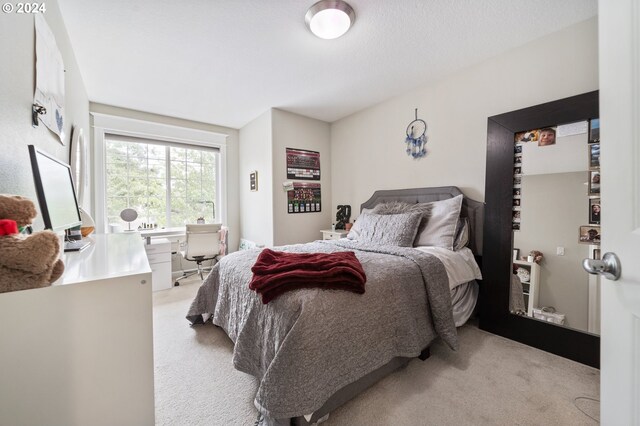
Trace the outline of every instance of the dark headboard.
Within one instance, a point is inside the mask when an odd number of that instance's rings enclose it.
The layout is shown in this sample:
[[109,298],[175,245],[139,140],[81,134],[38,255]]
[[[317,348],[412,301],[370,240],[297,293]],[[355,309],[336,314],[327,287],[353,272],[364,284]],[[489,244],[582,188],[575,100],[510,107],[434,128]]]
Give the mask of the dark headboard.
[[[381,190],[374,192],[370,199],[365,202],[361,205],[361,210],[364,208],[370,209],[380,203],[391,201],[402,201],[408,203],[420,203],[436,201],[452,198],[463,193],[456,186],[448,186],[446,187],[424,188],[418,188],[395,190]],[[469,247],[475,255],[482,256],[483,237],[484,203],[476,201],[464,196],[462,205],[461,216],[469,219],[471,229],[470,236]]]

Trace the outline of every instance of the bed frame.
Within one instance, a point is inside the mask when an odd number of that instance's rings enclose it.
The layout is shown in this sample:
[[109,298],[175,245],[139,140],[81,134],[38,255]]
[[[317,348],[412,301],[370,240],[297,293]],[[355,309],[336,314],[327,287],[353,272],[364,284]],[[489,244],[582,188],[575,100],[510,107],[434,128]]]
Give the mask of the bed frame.
[[[394,371],[407,365],[413,358],[403,357],[396,357],[386,364],[354,382],[344,387],[331,396],[320,409],[313,413],[309,421],[302,417],[287,419],[264,419],[262,424],[266,426],[283,426],[287,425],[306,426],[314,424],[351,399]],[[463,193],[456,186],[445,186],[447,187],[420,188],[393,190],[378,190],[366,201],[361,205],[361,209],[366,208],[370,209],[378,204],[391,201],[403,201],[409,203],[420,203],[436,201],[452,198]],[[483,240],[484,203],[476,201],[464,196],[462,205],[461,216],[469,218],[470,228],[470,236],[469,247],[477,257],[481,256]],[[430,355],[430,350],[427,346],[417,358],[425,361]]]

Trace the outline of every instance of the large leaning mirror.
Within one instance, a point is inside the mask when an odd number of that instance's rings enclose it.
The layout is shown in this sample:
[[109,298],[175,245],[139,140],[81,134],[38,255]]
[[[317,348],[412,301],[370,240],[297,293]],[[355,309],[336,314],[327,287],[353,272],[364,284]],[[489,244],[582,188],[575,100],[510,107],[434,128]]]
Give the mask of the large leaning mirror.
[[514,137],[514,168],[512,214],[513,244],[513,273],[510,294],[509,308],[512,313],[587,332],[599,334],[599,277],[588,274],[582,267],[582,259],[599,257],[600,226],[599,145],[599,119],[594,118],[573,123],[559,123],[548,127],[517,132]]
[[592,366],[599,366],[599,295],[597,278],[591,278],[582,268],[582,259],[599,256],[600,217],[598,91],[509,112],[488,118],[483,265],[483,282],[481,287],[480,328]]

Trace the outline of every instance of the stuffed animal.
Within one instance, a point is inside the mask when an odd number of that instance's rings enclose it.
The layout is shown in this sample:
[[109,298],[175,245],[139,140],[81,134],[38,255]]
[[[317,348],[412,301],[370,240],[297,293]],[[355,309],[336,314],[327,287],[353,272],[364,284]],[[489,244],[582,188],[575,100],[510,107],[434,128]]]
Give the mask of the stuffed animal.
[[26,198],[18,196],[0,194],[0,293],[48,286],[59,278],[64,271],[64,263],[59,259],[60,249],[59,237],[53,231],[41,231],[28,235],[19,233],[36,218],[37,213],[33,202]]

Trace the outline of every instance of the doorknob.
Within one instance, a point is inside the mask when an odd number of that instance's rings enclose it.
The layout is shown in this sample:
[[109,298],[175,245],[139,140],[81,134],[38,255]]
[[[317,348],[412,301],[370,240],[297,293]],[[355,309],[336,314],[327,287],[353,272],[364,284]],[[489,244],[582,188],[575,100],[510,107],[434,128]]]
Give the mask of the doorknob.
[[619,259],[615,253],[608,252],[603,255],[602,260],[588,259],[583,259],[583,267],[588,273],[601,275],[610,280],[616,280],[620,277],[621,271],[621,265]]

